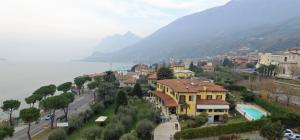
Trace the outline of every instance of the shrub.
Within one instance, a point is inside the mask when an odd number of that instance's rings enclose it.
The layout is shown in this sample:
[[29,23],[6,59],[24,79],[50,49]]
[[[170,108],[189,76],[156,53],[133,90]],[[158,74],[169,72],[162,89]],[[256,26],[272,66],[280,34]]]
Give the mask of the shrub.
[[68,129],[68,133],[70,133],[77,129],[81,127],[82,123],[83,123],[79,116],[74,115],[70,115],[72,116],[69,116],[68,121],[69,125]]
[[48,140],[67,140],[67,135],[64,129],[57,129],[55,130],[49,135]]
[[123,133],[124,131],[124,126],[119,122],[115,122],[117,123],[111,124],[107,126],[106,127],[103,134],[103,139],[106,140],[119,140],[119,139]]
[[81,133],[81,138],[84,140],[93,140],[100,139],[101,137],[101,133],[102,135],[101,131],[102,131],[100,127],[96,126],[92,126],[94,127],[85,128]]
[[242,97],[243,101],[248,102],[254,102],[255,98],[255,94],[250,92],[246,92],[242,94]]
[[105,106],[104,106],[103,102],[97,102],[95,103],[90,105],[90,106],[92,110],[95,114],[102,113],[100,112],[104,111]]
[[274,123],[270,122],[266,123],[261,129],[260,131],[260,135],[263,137],[267,138],[269,140],[279,140],[283,138],[283,131],[284,129],[282,124],[279,121]]
[[131,116],[129,115],[125,115],[127,116],[124,116],[120,118],[120,122],[122,123],[125,128],[126,129],[130,128],[133,122],[133,120]]
[[174,137],[178,140],[181,139],[190,139],[199,138],[216,136],[229,134],[236,133],[240,133],[258,130],[266,123],[266,120],[263,119],[261,120],[249,122],[244,122],[229,124],[216,126],[204,127],[193,128],[182,130],[181,132],[177,132]]
[[235,135],[226,135],[225,136],[221,136],[220,135],[219,140],[239,140],[239,136]]
[[151,139],[152,132],[155,126],[154,125],[151,121],[144,119],[146,120],[143,120],[139,121],[137,125],[136,130],[138,137],[139,138],[145,140]]
[[225,85],[224,88],[228,90],[242,91],[246,91],[248,89],[246,87],[237,85]]
[[138,140],[137,136],[131,133],[126,134],[122,135],[123,136],[119,139],[122,140]]

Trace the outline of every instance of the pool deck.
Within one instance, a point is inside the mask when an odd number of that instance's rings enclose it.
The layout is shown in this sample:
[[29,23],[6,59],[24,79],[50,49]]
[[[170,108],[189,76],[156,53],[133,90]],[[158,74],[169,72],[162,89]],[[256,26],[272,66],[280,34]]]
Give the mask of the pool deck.
[[253,117],[249,115],[242,111],[242,107],[250,107],[258,110],[265,116],[269,115],[271,114],[264,109],[259,106],[258,106],[254,104],[239,103],[241,104],[237,104],[236,109],[240,114],[244,116],[247,120],[252,121],[255,119],[251,118]]

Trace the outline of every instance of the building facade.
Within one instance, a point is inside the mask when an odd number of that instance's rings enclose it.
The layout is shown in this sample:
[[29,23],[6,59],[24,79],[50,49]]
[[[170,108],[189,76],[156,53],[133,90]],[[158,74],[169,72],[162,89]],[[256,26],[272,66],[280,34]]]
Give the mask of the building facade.
[[227,91],[221,86],[212,83],[202,82],[198,80],[190,79],[168,79],[166,80],[157,80],[156,90],[154,94],[159,102],[163,105],[168,112],[167,113],[182,115],[186,114],[190,116],[194,116],[202,114],[207,114],[209,121],[217,121],[222,119],[224,115],[228,115],[229,105],[225,100]]
[[183,79],[190,78],[194,76],[194,72],[191,71],[185,68],[185,65],[181,64],[183,65],[179,64],[175,64],[177,65],[172,65],[171,68],[173,70],[175,78],[179,79]]
[[277,77],[286,78],[292,78],[295,76],[299,76],[300,74],[300,48],[299,46],[297,47],[291,48],[286,51],[282,52],[264,53],[259,53],[259,57],[257,66],[256,67],[258,68],[263,65],[267,66],[272,65],[273,65],[277,66],[278,70],[277,71]]

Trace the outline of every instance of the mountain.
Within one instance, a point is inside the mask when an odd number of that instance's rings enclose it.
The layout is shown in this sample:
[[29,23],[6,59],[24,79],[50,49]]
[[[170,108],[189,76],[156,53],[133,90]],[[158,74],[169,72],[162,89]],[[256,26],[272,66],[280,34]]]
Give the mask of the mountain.
[[137,61],[154,62],[164,59],[173,58],[200,57],[214,55],[224,53],[230,51],[234,51],[239,48],[243,47],[247,47],[253,50],[256,49],[262,51],[284,49],[292,46],[300,42],[300,0],[232,0],[223,6],[213,8],[200,12],[180,18],[160,29],[149,36],[134,44],[119,51],[108,54],[102,54],[90,60],[97,61]]
[[100,43],[96,46],[95,51],[104,53],[108,53],[117,51],[122,49],[126,47],[134,44],[141,40],[142,39],[138,36],[130,32],[128,32],[122,35],[118,34],[117,34],[103,38]]

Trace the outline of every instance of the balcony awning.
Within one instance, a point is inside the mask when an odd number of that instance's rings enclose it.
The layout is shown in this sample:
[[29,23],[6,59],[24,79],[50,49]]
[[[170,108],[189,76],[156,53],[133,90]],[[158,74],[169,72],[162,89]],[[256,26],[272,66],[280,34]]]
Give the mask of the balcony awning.
[[229,109],[229,103],[223,100],[197,100],[197,109]]
[[154,94],[158,97],[163,100],[164,105],[167,107],[177,107],[178,105],[174,99],[168,95],[158,91],[155,91]]

